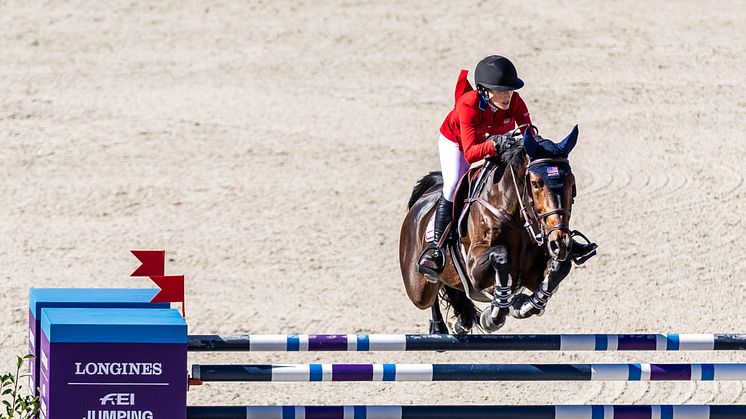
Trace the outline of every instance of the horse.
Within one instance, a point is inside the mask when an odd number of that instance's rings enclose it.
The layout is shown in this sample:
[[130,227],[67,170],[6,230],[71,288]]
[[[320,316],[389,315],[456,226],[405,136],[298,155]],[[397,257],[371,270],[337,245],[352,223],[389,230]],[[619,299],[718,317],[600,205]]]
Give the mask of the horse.
[[[427,243],[425,239],[427,227],[442,189],[441,172],[432,172],[420,179],[413,189],[400,233],[399,254],[401,273],[408,297],[415,306],[423,310],[431,307],[430,333],[449,333],[438,303],[441,298],[453,308],[456,319],[452,329],[458,334],[467,334],[476,324],[489,333],[501,328],[509,315],[521,319],[543,314],[548,301],[572,267],[571,249],[574,232],[570,230],[570,219],[575,193],[575,179],[568,161],[569,154],[577,143],[578,129],[576,125],[568,136],[558,143],[539,137],[536,127],[526,127],[523,136],[517,128],[511,136],[504,137],[499,147],[499,159],[487,159],[481,169],[481,185],[477,182],[478,190],[467,193],[466,200],[455,199],[455,206],[466,205],[461,219],[468,218],[464,224],[456,218],[443,235],[448,236],[445,248],[446,264],[440,276],[433,282],[419,272],[417,263]],[[473,302],[491,303],[481,313]]]

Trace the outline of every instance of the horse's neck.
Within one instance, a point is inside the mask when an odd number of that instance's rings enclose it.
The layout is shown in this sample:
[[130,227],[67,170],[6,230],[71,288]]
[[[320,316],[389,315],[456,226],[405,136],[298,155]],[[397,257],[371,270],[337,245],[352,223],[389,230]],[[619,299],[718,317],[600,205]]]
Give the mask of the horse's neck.
[[[484,198],[494,206],[500,209],[514,221],[522,225],[520,212],[519,197],[523,199],[522,191],[523,189],[523,177],[525,174],[525,167],[513,167],[513,171],[508,164],[498,182],[494,182],[494,180],[490,178],[488,187],[484,191]],[[514,173],[516,177],[514,184],[513,177]],[[516,183],[519,189],[516,191]],[[499,168],[494,170],[501,170]]]

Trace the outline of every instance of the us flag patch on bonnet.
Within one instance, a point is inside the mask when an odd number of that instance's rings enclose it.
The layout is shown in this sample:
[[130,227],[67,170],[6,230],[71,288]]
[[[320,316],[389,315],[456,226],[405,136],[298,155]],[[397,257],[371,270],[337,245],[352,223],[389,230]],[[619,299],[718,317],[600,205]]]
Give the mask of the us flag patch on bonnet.
[[559,175],[559,170],[557,166],[547,166],[546,170],[547,176],[552,177],[558,177]]

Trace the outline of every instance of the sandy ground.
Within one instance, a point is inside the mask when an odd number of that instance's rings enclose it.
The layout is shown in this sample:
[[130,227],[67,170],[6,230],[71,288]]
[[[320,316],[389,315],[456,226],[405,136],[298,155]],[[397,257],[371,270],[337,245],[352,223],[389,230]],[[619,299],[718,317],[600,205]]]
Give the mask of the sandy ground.
[[[560,138],[579,122],[582,136],[571,160],[580,186],[572,222],[601,244],[600,256],[570,275],[543,318],[507,322],[505,332],[744,332],[746,192],[743,178],[746,101],[746,1],[626,2],[508,0],[500,2],[359,1],[155,2],[72,3],[0,0],[0,156],[1,364],[8,371],[14,356],[25,351],[27,287],[146,286],[146,280],[127,277],[137,264],[127,251],[136,248],[167,248],[167,273],[188,275],[188,319],[192,333],[425,332],[429,314],[413,307],[404,294],[397,259],[398,232],[412,185],[420,176],[437,167],[435,135],[452,103],[457,70],[472,67],[483,55],[499,53],[512,57],[527,85],[521,92],[544,136]],[[189,393],[191,404],[306,403],[746,403],[744,384],[736,383],[524,383],[264,384],[206,385]],[[376,354],[241,354],[219,357],[223,362],[569,362],[742,361],[740,354],[380,353]],[[192,362],[216,362],[216,356],[193,356]]]

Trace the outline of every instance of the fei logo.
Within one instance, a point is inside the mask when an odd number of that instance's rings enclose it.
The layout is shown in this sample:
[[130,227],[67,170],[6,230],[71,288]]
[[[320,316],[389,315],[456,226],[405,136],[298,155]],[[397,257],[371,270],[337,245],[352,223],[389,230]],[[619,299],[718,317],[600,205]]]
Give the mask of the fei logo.
[[124,405],[129,406],[135,405],[135,393],[111,393],[106,395],[100,399],[102,407],[103,406],[109,405],[120,406]]
[[81,419],[154,419],[154,413],[149,410],[122,410],[116,407],[107,407],[110,406],[131,406],[135,405],[135,393],[111,393],[100,398],[101,406],[107,406],[100,409],[102,410],[86,410],[86,416]]

